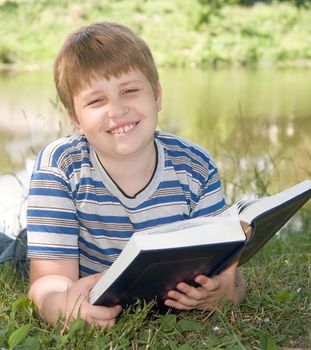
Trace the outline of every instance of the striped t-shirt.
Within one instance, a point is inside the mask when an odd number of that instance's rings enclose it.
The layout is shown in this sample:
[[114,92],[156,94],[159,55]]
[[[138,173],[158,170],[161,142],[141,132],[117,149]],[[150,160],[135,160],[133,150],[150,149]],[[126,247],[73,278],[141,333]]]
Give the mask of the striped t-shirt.
[[84,136],[75,135],[59,139],[46,146],[38,156],[32,176],[30,185],[27,216],[28,244],[28,258],[45,259],[79,259],[80,277],[101,271],[110,266],[120,253],[134,232],[143,230],[173,222],[200,216],[215,215],[223,211],[225,204],[217,169],[207,152],[202,148],[184,139],[168,133],[156,131],[155,136],[155,144],[157,148],[157,166],[148,185],[134,197],[129,197],[124,194],[105,171],[87,140]]

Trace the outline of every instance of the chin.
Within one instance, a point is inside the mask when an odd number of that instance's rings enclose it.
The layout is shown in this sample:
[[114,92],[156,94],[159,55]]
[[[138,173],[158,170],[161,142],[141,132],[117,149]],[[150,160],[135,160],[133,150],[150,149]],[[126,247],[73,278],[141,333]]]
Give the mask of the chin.
[[120,156],[130,156],[136,153],[138,150],[133,148],[125,147],[121,147],[116,150],[116,154],[118,154]]

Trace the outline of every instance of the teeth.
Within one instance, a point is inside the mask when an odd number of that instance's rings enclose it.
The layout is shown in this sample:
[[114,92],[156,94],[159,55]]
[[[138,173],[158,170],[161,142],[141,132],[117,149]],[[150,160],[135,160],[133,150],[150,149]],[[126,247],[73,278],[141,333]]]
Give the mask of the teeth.
[[128,125],[127,125],[111,130],[111,133],[116,134],[122,134],[126,133],[134,127],[134,124],[130,124]]

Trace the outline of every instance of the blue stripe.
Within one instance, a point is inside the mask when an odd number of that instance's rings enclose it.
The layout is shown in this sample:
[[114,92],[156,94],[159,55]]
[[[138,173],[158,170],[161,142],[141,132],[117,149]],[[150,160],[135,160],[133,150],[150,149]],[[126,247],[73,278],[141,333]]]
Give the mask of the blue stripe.
[[54,226],[50,224],[43,225],[33,224],[28,224],[27,226],[27,230],[33,232],[38,232],[51,233],[60,234],[75,235],[75,236],[79,235],[79,228],[77,227],[70,227],[58,226]]
[[[86,274],[84,275],[90,275],[98,273],[98,271],[96,271],[87,267],[84,265],[80,265],[80,275]],[[112,263],[111,262],[107,262],[106,266],[111,266]]]
[[[201,183],[205,183],[208,178],[209,177],[202,176],[202,174],[195,171],[191,166],[183,164],[174,164],[174,168],[176,172],[186,171],[189,176],[196,179]],[[208,170],[204,170],[207,172],[208,174]]]
[[[111,255],[120,254],[121,250],[116,248],[104,248],[102,249],[100,248],[96,245],[87,241],[81,236],[79,237],[79,241],[89,248],[95,251],[105,255]],[[93,259],[93,257],[89,255],[87,256],[91,259]],[[87,254],[85,250],[82,251],[85,252]]]
[[79,187],[84,186],[89,186],[93,187],[97,190],[101,188],[106,189],[102,181],[96,181],[94,180],[90,177],[81,177],[80,180]]
[[91,214],[87,213],[77,210],[77,214],[82,220],[93,221],[97,221],[107,223],[127,224],[131,224],[131,222],[128,217],[122,216],[103,216],[96,214]]
[[83,256],[89,260],[90,260],[94,263],[98,263],[102,265],[103,266],[108,265],[108,262],[111,266],[111,262],[109,260],[101,259],[97,257],[94,255],[89,254],[84,250],[80,250],[80,255]]
[[33,252],[38,252],[43,253],[45,252],[50,255],[52,253],[72,255],[77,255],[79,254],[79,250],[77,249],[62,247],[49,247],[28,245],[28,250],[30,253]]
[[[83,164],[88,159],[84,157],[81,157],[81,159],[75,160],[71,160],[71,163],[68,165],[67,166],[66,171],[68,179],[70,179],[73,175],[74,177],[74,172],[75,170],[79,170],[81,169]],[[57,165],[56,163],[55,168]],[[71,153],[70,157],[72,155]],[[57,160],[58,162],[58,159]]]
[[209,185],[208,186],[204,188],[204,192],[203,193],[205,194],[213,192],[219,190],[221,190],[221,185],[220,180],[218,180],[213,183],[209,183]]
[[100,228],[94,228],[88,227],[87,229],[88,233],[95,237],[100,237],[119,238],[123,238],[127,239],[131,237],[133,233],[133,230],[129,231],[121,230],[123,231],[109,230],[110,231]]
[[58,190],[51,188],[40,188],[36,187],[36,188],[31,187],[29,191],[29,195],[48,196],[52,196],[65,198],[69,198],[68,192],[63,190]]
[[142,230],[147,229],[161,225],[168,224],[173,222],[186,220],[188,218],[184,215],[173,215],[175,216],[164,217],[143,221],[145,222],[137,223],[133,224],[135,231],[138,230]]
[[[135,210],[138,210],[151,208],[161,204],[167,204],[167,205],[171,204],[180,203],[180,205],[181,205],[188,202],[187,201],[184,195],[168,195],[166,196],[156,197],[149,200],[142,204],[135,207]],[[128,210],[132,210],[133,208],[128,207],[124,205],[124,207],[128,209]]]
[[92,261],[93,263],[97,263],[103,266],[109,266],[113,263],[111,261],[103,259],[101,259],[93,255],[87,253],[86,251],[82,250],[80,252],[81,257],[83,256],[88,260]]
[[77,218],[76,214],[72,212],[60,211],[48,209],[28,209],[27,212],[27,216],[30,217],[43,217],[54,218],[58,218],[66,220],[74,220],[74,222]]
[[[34,173],[32,177],[32,181],[36,183],[31,188],[30,186],[29,194],[34,194],[34,195],[38,194],[37,192],[39,191],[39,195],[43,194],[44,195],[49,195],[54,192],[52,192],[48,192],[51,191],[58,191],[60,192],[55,192],[52,195],[54,196],[59,194],[56,193],[67,192],[67,190],[71,193],[71,188],[69,183],[64,180],[60,175],[53,172],[48,172],[44,170],[40,170],[35,173]],[[51,182],[51,183],[48,188],[44,187],[40,187],[40,184],[35,182],[41,182],[45,183],[47,182]],[[58,189],[62,186],[65,188],[62,190]],[[56,184],[53,188],[52,184],[54,183]]]
[[[189,156],[189,152],[190,152],[201,158],[205,162],[209,162],[210,160],[209,156],[208,155],[198,148],[194,147],[194,145],[189,142],[188,143],[185,139],[183,143],[178,137],[170,138],[171,137],[166,137],[166,135],[164,135],[157,138],[167,145],[177,146],[180,150],[181,151],[174,150],[174,152],[179,152],[183,153],[196,162],[196,160],[191,156]],[[183,151],[186,150],[186,152]]]
[[216,203],[216,204],[202,209],[198,211],[195,211],[193,215],[193,218],[203,216],[207,216],[209,215],[217,212],[220,211],[225,208],[225,201],[223,200],[219,201],[221,202]]
[[120,203],[120,202],[117,198],[112,196],[113,195],[102,195],[94,193],[88,192],[78,192],[75,197],[77,201],[82,201],[86,200],[99,202],[106,203]]
[[39,180],[46,181],[50,181],[63,184],[63,185],[67,186],[67,182],[65,181],[64,181],[63,177],[59,174],[55,172],[49,172],[44,169],[40,169],[42,170],[39,170],[33,175],[32,180],[37,181],[35,180],[41,181]]
[[76,157],[80,158],[80,161],[70,162],[71,168],[71,169],[79,168],[74,166],[75,162],[77,163],[75,164],[80,164],[82,159],[86,160],[88,159],[87,157],[83,157],[82,154],[84,153],[88,154],[88,150],[86,146],[82,143],[81,142],[81,138],[77,139],[64,138],[63,143],[58,145],[58,146],[54,151],[52,155],[52,161],[51,166],[54,167],[58,168],[59,166],[59,159],[63,158],[63,157],[72,159]]
[[[208,158],[202,154],[197,154],[191,150],[190,154],[191,153],[198,155],[197,156],[201,161],[200,161],[189,154],[189,152],[190,151],[186,152],[183,150],[168,150],[167,153],[171,159],[177,159],[177,157],[182,157],[188,159],[189,163],[199,165],[197,166],[202,166],[202,162],[202,158],[204,158],[204,167],[206,167],[206,162],[209,166],[209,158]],[[184,163],[180,164],[183,165],[187,165]]]
[[160,189],[165,188],[170,188],[174,189],[174,190],[180,186],[180,182],[177,180],[171,180],[167,181],[161,181],[160,187],[162,188]]

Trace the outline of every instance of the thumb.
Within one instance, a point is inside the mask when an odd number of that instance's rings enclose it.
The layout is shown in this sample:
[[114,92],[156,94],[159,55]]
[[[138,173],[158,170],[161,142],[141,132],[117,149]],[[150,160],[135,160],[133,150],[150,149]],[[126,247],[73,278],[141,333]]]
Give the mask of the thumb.
[[86,277],[81,278],[78,282],[81,287],[83,287],[83,289],[87,289],[88,290],[92,289],[102,276],[102,273],[95,273],[97,274],[90,275]]

